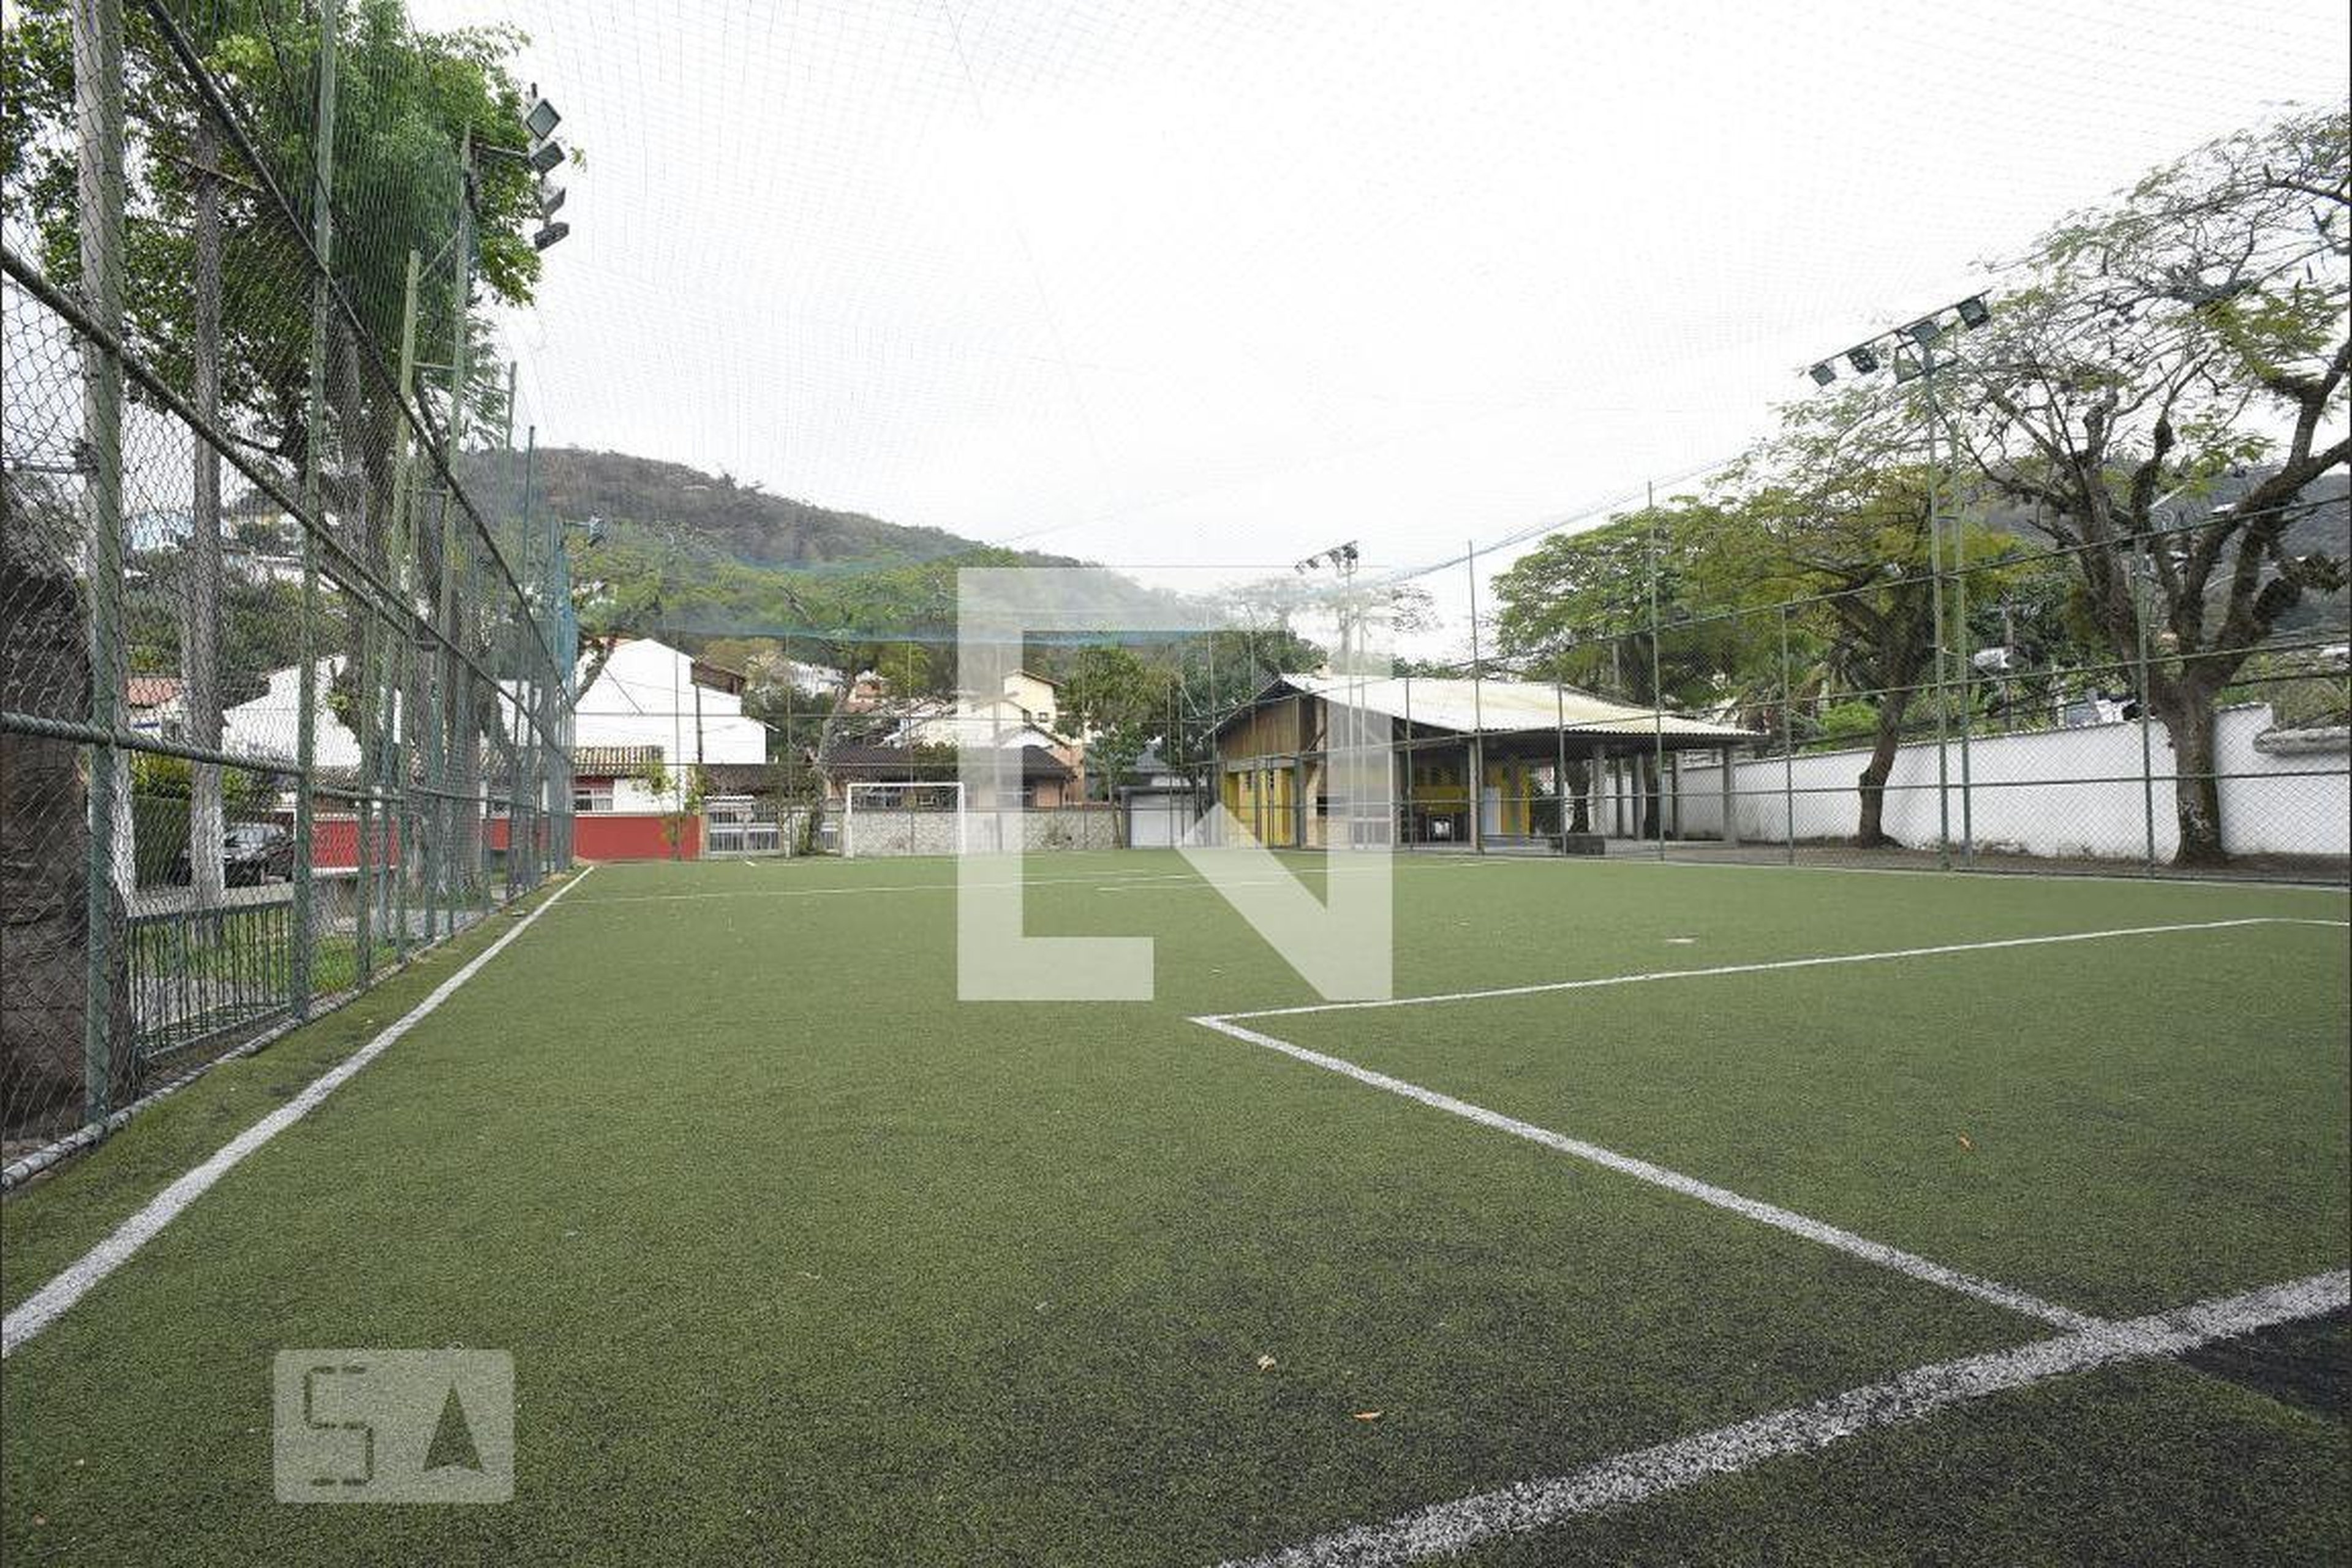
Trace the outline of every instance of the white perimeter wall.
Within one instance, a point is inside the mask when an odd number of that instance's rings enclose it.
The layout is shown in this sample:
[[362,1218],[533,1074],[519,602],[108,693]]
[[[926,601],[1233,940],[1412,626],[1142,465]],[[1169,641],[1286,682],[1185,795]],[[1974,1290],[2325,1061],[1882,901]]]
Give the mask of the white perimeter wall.
[[[1971,740],[1969,751],[1969,818],[1978,847],[2049,857],[2134,858],[2145,856],[2147,838],[2141,726],[2134,721]],[[2225,709],[2218,716],[2217,755],[2225,847],[2232,854],[2352,856],[2352,753],[2344,751],[2273,754],[2255,749],[2254,740],[2275,722],[2267,703]],[[1790,835],[1784,783],[1793,777],[1793,836],[1800,841],[1852,837],[1859,814],[1858,777],[1870,753],[1861,749],[1738,763],[1733,773],[1734,819],[1742,841],[1781,842]],[[1885,812],[1885,831],[1906,846],[1933,846],[1937,837],[1937,750],[1933,742],[1904,745],[1891,772]],[[1722,767],[1695,752],[1681,759],[1680,827],[1685,837],[1722,836]],[[2168,859],[2178,848],[2169,735],[2160,722],[2148,726],[2157,854]],[[1961,752],[1956,738],[1947,751],[1953,838],[1962,832]]]
[[[967,813],[962,819],[962,845],[971,853],[1065,849],[1107,849],[1118,847],[1115,816],[1106,805]],[[952,855],[959,852],[958,814],[950,811],[859,811],[846,830],[851,836],[848,852],[857,858],[917,855]]]

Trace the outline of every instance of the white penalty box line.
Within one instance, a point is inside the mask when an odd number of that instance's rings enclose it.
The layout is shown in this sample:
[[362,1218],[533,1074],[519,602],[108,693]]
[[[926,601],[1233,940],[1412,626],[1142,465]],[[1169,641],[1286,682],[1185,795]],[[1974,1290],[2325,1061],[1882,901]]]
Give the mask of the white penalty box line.
[[2247,917],[2240,919],[2029,936],[1857,953],[1814,956],[1377,1000],[1335,1002],[1200,1016],[1190,1021],[1249,1044],[1667,1190],[1917,1279],[2077,1332],[2100,1325],[2102,1321],[1999,1282],[1967,1273],[1827,1223],[1651,1162],[1582,1140],[1248,1026],[1243,1021],[1508,997],[2059,944],[2277,924],[2333,924],[2277,917]]
[[2220,1341],[2352,1306],[2352,1273],[2336,1270],[2122,1322],[2102,1322],[2011,1349],[1924,1365],[1882,1382],[1601,1460],[1556,1477],[1524,1481],[1437,1504],[1248,1559],[1229,1561],[1223,1568],[1386,1568],[1462,1552],[1485,1542],[1626,1506],[1776,1458],[1818,1451],[1862,1433],[1921,1419],[1944,1409],[2068,1374],[2133,1361],[2173,1357]]
[[2250,917],[1727,965],[1362,1002],[1338,1002],[1197,1016],[1191,1021],[1233,1037],[1711,1205],[1905,1275],[2050,1323],[2063,1332],[2011,1349],[1920,1366],[1885,1381],[1599,1461],[1559,1476],[1523,1481],[1344,1530],[1258,1556],[1230,1560],[1221,1568],[1384,1568],[1460,1553],[1482,1542],[1633,1504],[1780,1458],[1817,1451],[1869,1430],[1921,1419],[1946,1408],[2071,1373],[2126,1362],[2176,1356],[2209,1343],[2352,1306],[2352,1271],[2337,1270],[2121,1322],[2093,1317],[1656,1164],[1563,1134],[1244,1026],[1239,1020],[1413,1005],[2072,942],[2278,924],[2345,928],[2343,921],[2287,917]]

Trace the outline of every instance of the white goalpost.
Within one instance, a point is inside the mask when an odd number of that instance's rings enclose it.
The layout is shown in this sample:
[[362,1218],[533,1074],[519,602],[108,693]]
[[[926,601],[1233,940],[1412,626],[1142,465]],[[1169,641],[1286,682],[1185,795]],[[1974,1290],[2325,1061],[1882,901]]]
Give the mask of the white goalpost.
[[840,849],[844,858],[961,854],[965,847],[964,785],[959,781],[858,781],[845,785]]

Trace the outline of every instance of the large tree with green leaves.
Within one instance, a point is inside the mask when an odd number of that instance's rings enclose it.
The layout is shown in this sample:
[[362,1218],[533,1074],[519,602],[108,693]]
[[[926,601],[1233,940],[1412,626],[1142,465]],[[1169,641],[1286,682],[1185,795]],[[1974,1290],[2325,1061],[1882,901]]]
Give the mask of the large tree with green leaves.
[[1175,694],[1174,673],[1163,665],[1146,662],[1129,648],[1113,643],[1082,647],[1073,658],[1058,696],[1063,714],[1084,734],[1089,769],[1103,779],[1108,799],[1117,805],[1121,786],[1152,741],[1168,731]]
[[1739,578],[1759,602],[1788,602],[1793,644],[1808,649],[1810,685],[1817,700],[1858,700],[1871,710],[1871,751],[1856,778],[1859,809],[1853,842],[1864,848],[1893,844],[1885,826],[1885,790],[1902,743],[1928,703],[1951,704],[1958,671],[1937,668],[1937,633],[1964,656],[1968,638],[1957,621],[1961,603],[1997,601],[2016,572],[2017,542],[1963,515],[1935,515],[1945,477],[1916,466],[1857,466],[1833,437],[1838,416],[1817,409],[1792,410],[1782,439],[1759,463],[1779,459],[1776,480],[1757,489],[1740,507],[1745,526],[1713,565]]
[[[1998,299],[1992,324],[1949,372],[1953,430],[1974,465],[1999,490],[2032,508],[2037,525],[2072,552],[2091,610],[2119,660],[2137,659],[2145,612],[2157,622],[2145,700],[2173,742],[2179,864],[2210,866],[2226,859],[2214,745],[2217,697],[2305,595],[2342,590],[2346,563],[2329,553],[2289,553],[2285,541],[2314,480],[2352,459],[2343,418],[2352,348],[2345,320],[2352,285],[2352,166],[2344,110],[2300,113],[2218,141],[2153,172],[2116,201],[2056,224],[2033,252],[2023,283]],[[2166,507],[2242,468],[2261,475],[2234,504],[2197,519]]]
[[[1717,501],[1678,497],[1665,504],[1619,516],[1593,530],[1549,538],[1495,578],[1499,652],[1528,677],[1592,689],[1639,706],[1707,711],[1745,707],[1769,672],[1759,624],[1738,616],[1739,584],[1716,563],[1736,547],[1731,537],[1747,524],[1737,509]],[[1637,762],[1643,781],[1645,836],[1659,831],[1660,796],[1654,753]]]
[[[129,6],[126,34],[126,334],[134,351],[188,395],[198,414],[289,477],[310,462],[310,264],[304,247],[316,196],[316,80],[322,54],[320,14],[291,0],[238,0],[227,5],[173,9],[173,24],[238,113],[260,164],[235,150],[236,135],[207,109],[177,58],[168,26],[146,6]],[[320,455],[329,511],[345,545],[385,577],[405,393],[385,368],[402,332],[411,251],[459,266],[451,246],[463,186],[458,152],[467,136],[497,145],[517,140],[523,93],[503,64],[519,39],[503,29],[418,32],[397,0],[359,0],[338,8],[334,279],[351,311],[330,313],[331,455]],[[0,36],[0,75],[7,86],[1,186],[12,223],[37,234],[46,270],[67,284],[79,277],[70,6],[66,0],[24,0]],[[483,299],[466,298],[446,283],[416,295],[420,341],[436,344],[485,333],[478,305],[527,300],[540,264],[527,237],[534,209],[530,179],[518,165],[494,161],[480,167],[472,188]],[[218,744],[223,684],[220,452],[195,440],[182,643],[192,741]],[[194,782],[190,856],[200,895],[218,892],[218,770],[205,767]],[[422,579],[437,575],[438,538],[415,529]],[[346,657],[339,707],[355,702],[360,660]],[[353,655],[362,617],[347,616]]]

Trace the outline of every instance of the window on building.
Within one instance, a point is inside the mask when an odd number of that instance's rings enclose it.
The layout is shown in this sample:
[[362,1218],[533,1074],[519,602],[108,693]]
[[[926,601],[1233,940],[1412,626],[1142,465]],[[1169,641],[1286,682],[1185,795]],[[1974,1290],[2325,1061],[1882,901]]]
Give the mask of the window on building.
[[614,809],[614,785],[610,780],[585,780],[575,782],[572,803],[574,814],[611,813]]

